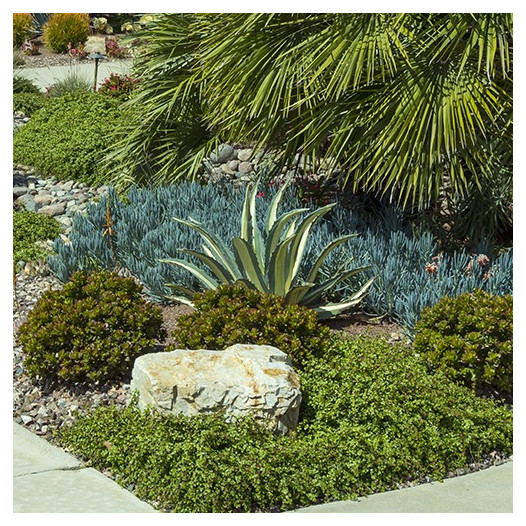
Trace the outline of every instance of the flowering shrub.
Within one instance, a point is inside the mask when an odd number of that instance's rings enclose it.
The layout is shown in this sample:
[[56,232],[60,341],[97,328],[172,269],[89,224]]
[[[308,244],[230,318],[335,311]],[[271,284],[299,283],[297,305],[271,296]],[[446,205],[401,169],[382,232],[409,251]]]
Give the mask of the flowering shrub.
[[68,43],[85,43],[90,33],[89,16],[87,13],[53,13],[43,27],[43,36],[46,46],[56,53],[67,53],[68,49]]
[[138,86],[138,80],[126,75],[112,73],[109,77],[105,79],[99,89],[99,93],[107,95],[111,97],[127,100]]
[[20,47],[24,41],[29,37],[34,27],[33,19],[30,13],[13,13],[13,47],[16,48]]
[[116,38],[107,38],[105,43],[106,49],[106,55],[111,58],[124,58],[128,56],[129,52],[128,47],[121,47],[118,42]]

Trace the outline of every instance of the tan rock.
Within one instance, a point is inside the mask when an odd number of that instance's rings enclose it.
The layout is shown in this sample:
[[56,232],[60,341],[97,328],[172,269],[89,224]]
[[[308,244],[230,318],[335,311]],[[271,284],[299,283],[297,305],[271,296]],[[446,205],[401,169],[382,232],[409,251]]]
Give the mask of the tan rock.
[[223,411],[227,420],[251,414],[279,434],[284,434],[297,427],[301,395],[299,380],[286,354],[273,346],[235,345],[223,351],[209,350],[177,350],[170,352],[146,354],[136,359],[132,373],[131,390],[139,393],[139,407],[144,408],[148,406],[165,413],[193,415]]

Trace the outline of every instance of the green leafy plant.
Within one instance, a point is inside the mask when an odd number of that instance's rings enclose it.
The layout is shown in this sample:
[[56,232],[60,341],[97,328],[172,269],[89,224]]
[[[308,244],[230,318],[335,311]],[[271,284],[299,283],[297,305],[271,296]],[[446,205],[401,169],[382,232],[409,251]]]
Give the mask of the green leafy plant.
[[464,294],[454,298],[444,297],[433,306],[423,310],[420,319],[415,328],[414,350],[423,357],[432,371],[440,371],[456,382],[485,393],[489,391],[501,395],[512,394],[513,388],[513,296],[494,296],[479,289],[472,293]]
[[30,79],[21,74],[15,70],[13,76],[13,94],[22,93],[29,93],[40,94],[41,92],[37,85]]
[[[370,278],[356,293],[339,303],[328,303],[322,306],[323,296],[339,283],[366,270],[368,266],[339,272],[324,281],[317,283],[320,269],[327,256],[339,245],[351,239],[356,235],[342,236],[329,243],[318,256],[304,280],[300,281],[299,271],[309,234],[315,223],[334,207],[334,203],[312,211],[297,225],[298,217],[309,209],[296,209],[285,213],[278,217],[278,208],[286,186],[282,186],[273,199],[267,213],[263,234],[258,227],[256,214],[256,201],[259,185],[247,186],[241,222],[241,236],[232,238],[233,252],[228,248],[219,237],[205,229],[199,222],[175,218],[175,220],[195,230],[204,238],[203,253],[184,248],[180,251],[197,258],[207,265],[213,273],[212,277],[192,263],[185,260],[166,259],[161,261],[186,269],[199,279],[206,288],[217,288],[220,283],[243,282],[250,288],[284,297],[285,303],[312,306],[320,318],[326,318],[337,314],[359,303],[374,280]],[[172,298],[191,305],[192,292],[175,284],[166,284],[174,290],[183,294]]]
[[71,427],[62,427],[59,432],[60,442],[95,468],[108,469],[123,487],[134,486],[136,495],[165,511],[200,513],[223,512],[282,511],[324,502],[347,499],[396,488],[398,484],[410,481],[417,482],[427,475],[436,480],[493,452],[511,453],[513,436],[512,412],[492,401],[478,398],[466,388],[456,385],[440,374],[430,375],[421,361],[406,347],[394,346],[381,340],[362,338],[334,341],[331,355],[311,359],[300,375],[303,396],[301,421],[296,433],[279,438],[249,418],[227,424],[222,415],[168,416],[139,410],[132,404],[122,411],[113,406],[99,408],[90,414],[78,418]]
[[62,180],[74,179],[92,185],[105,183],[105,173],[100,170],[98,163],[102,156],[105,148],[110,145],[113,132],[113,122],[121,115],[118,109],[119,102],[87,91],[75,91],[48,101],[13,138],[13,151],[14,161],[31,166],[44,176],[54,176]]
[[27,38],[31,35],[35,28],[33,19],[30,13],[13,13],[13,48],[19,48]]
[[318,322],[315,313],[310,309],[296,305],[287,305],[282,297],[249,289],[245,285],[239,283],[232,285],[220,285],[217,289],[194,295],[195,313],[182,316],[177,320],[177,328],[173,335],[180,347],[193,349],[204,348],[222,350],[237,343],[265,345],[273,345],[288,354],[293,364],[301,368],[306,359],[315,355],[321,355],[326,347],[330,338],[330,330]]
[[13,212],[13,259],[15,263],[19,261],[29,262],[44,259],[51,251],[43,248],[37,243],[40,241],[51,240],[57,237],[60,232],[60,224],[54,219],[50,217],[30,211],[23,210]]
[[13,111],[18,112],[22,112],[27,116],[31,116],[35,112],[41,108],[42,108],[46,101],[42,93],[32,93],[22,92],[13,94]]
[[90,33],[90,21],[88,13],[52,13],[43,27],[43,37],[45,45],[54,52],[59,53],[67,53],[68,49],[68,42],[76,45],[85,43]]
[[135,358],[150,351],[156,340],[164,336],[161,310],[141,297],[142,288],[132,279],[103,271],[90,274],[79,272],[60,290],[46,291],[28,315],[27,320],[20,328],[19,341],[23,348],[25,356],[24,364],[29,375],[51,381],[105,382],[121,377],[130,371]]

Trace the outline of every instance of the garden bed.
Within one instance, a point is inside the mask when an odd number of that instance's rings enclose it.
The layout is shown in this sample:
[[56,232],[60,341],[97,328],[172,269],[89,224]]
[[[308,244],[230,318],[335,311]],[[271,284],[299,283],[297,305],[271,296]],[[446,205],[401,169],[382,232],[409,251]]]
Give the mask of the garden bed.
[[[458,72],[450,59],[442,79],[432,68],[439,55],[422,44],[422,35],[434,34],[447,53],[451,23],[465,42],[489,22],[499,28],[500,57],[507,57],[512,18],[504,15],[431,15],[424,34],[421,20],[405,15],[391,20],[412,35],[392,57],[392,72],[368,70],[367,77],[347,86],[353,68],[366,68],[347,46],[364,38],[359,24],[371,21],[345,15],[291,15],[303,23],[290,25],[289,15],[182,15],[141,18],[142,58],[135,65],[136,78],[109,78],[97,93],[68,81],[41,95],[28,79],[14,78],[16,121],[13,153],[15,162],[34,167],[36,175],[14,171],[15,247],[14,276],[14,420],[72,453],[164,512],[257,512],[280,511],[399,488],[474,471],[505,460],[513,451],[513,250],[511,240],[511,164],[504,154],[480,181],[465,158],[487,166],[485,130],[493,130],[501,151],[510,151],[508,134],[499,135],[493,115],[481,116],[478,130],[457,111],[457,125],[444,118],[459,104],[464,79],[481,88],[472,92],[472,108],[490,99],[503,116],[512,105],[506,84],[511,65],[503,62],[499,101],[477,78],[476,57],[466,48]],[[287,354],[298,376],[302,394],[298,427],[278,437],[248,417],[227,424],[221,415],[162,415],[139,410],[130,391],[131,367],[142,353],[180,348],[222,350],[235,343],[274,345]],[[54,53],[35,40],[36,55],[25,57],[22,68],[75,64],[90,33],[110,32],[105,18],[90,18],[88,14],[56,14],[45,42],[65,55]],[[319,26],[338,42],[342,22],[353,37],[341,42],[343,68],[337,59],[312,72],[309,59],[296,72],[270,48],[294,27],[306,38],[297,56],[306,58]],[[397,90],[413,88],[394,58],[402,53],[434,96],[396,109]],[[287,162],[281,167],[257,151],[258,137],[296,137],[282,152]],[[307,97],[309,112],[293,93],[314,77],[328,100]],[[260,49],[250,83],[244,81],[250,54],[239,60],[239,38]],[[327,173],[308,155],[310,145],[340,156]],[[424,125],[409,146],[400,130],[420,117]],[[238,148],[218,138],[250,135],[255,148]],[[442,190],[452,213],[447,232],[441,230]],[[343,104],[350,108],[321,123],[316,113]],[[15,14],[14,19],[27,39],[31,15]],[[357,114],[365,133],[354,134],[345,118]],[[62,24],[79,24],[79,36],[64,38]],[[346,199],[343,181],[352,176],[358,193]],[[97,36],[109,55],[128,51]],[[468,148],[452,131],[468,129],[472,142]],[[203,92],[223,102],[211,108],[200,99]],[[308,120],[281,119],[293,108]],[[377,173],[372,187],[364,178],[373,165]],[[231,115],[249,116],[250,131]],[[415,151],[393,164],[390,154]],[[328,144],[318,144],[330,119]],[[193,73],[181,75],[176,57]],[[171,302],[177,299],[195,304],[196,310]],[[447,91],[425,83],[427,74]],[[442,131],[430,142],[426,129]],[[215,49],[223,49],[218,71]],[[354,172],[343,173],[349,158]]]

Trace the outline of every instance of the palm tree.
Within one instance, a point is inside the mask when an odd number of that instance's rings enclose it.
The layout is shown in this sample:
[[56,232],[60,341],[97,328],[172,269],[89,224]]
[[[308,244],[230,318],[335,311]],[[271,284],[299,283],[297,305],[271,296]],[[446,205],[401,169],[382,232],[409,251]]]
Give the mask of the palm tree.
[[161,183],[195,175],[202,160],[219,141],[246,142],[260,149],[284,151],[279,163],[291,166],[298,151],[315,166],[321,163],[340,174],[340,184],[357,189],[372,189],[405,203],[428,206],[446,186],[458,195],[475,186],[480,192],[497,171],[511,166],[512,142],[512,14],[358,14],[163,14],[141,34],[137,70],[143,89],[131,102],[134,116],[108,160],[121,185]]

